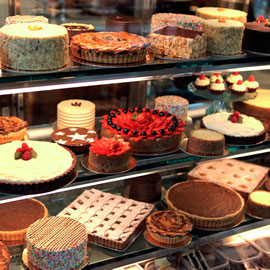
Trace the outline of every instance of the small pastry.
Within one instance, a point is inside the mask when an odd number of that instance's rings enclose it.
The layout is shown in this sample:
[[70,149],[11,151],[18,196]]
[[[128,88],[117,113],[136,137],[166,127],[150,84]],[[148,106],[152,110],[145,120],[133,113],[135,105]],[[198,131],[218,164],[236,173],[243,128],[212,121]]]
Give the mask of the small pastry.
[[253,75],[250,75],[248,79],[248,81],[247,79],[244,83],[247,89],[247,91],[251,93],[256,91],[259,87],[259,84],[255,79]]
[[236,83],[235,83],[232,85],[230,87],[231,92],[235,95],[241,96],[245,94],[247,91],[246,85],[244,84],[242,80],[240,80]]
[[226,90],[226,88],[224,82],[221,82],[218,78],[215,82],[210,84],[210,86],[209,90],[212,94],[217,95],[222,95]]
[[210,81],[208,77],[207,76],[206,78],[204,74],[202,74],[198,77],[197,77],[194,83],[194,86],[199,90],[204,90],[208,89],[209,85],[210,85]]
[[229,75],[226,79],[226,83],[227,82],[229,86],[234,84],[235,82],[236,84],[239,80],[243,80],[242,74],[241,76],[239,73],[240,72],[233,72],[233,73]]
[[221,77],[220,73],[215,73],[211,75],[210,78],[210,84],[216,82],[217,78],[218,80],[219,78],[220,82],[224,82],[224,80],[222,76]]

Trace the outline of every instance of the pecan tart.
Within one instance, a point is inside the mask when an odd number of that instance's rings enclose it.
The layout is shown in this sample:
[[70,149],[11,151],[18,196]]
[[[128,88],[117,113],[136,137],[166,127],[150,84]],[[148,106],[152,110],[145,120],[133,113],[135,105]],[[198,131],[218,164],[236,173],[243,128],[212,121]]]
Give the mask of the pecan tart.
[[238,222],[243,217],[244,201],[240,194],[232,189],[222,185],[211,182],[203,181],[188,181],[176,184],[169,189],[166,195],[166,199],[169,209],[176,211],[189,217],[194,224],[194,227],[208,228],[212,229],[224,227],[228,227]]
[[171,245],[172,244],[176,244],[183,241],[188,237],[188,233],[191,232],[193,226],[189,218],[184,215],[177,212],[168,210],[166,211],[158,211],[151,214],[147,217],[146,223],[147,229],[151,237],[155,240],[160,243]]
[[125,32],[99,32],[95,33],[83,33],[72,37],[71,42],[71,51],[73,56],[80,59],[92,62],[102,63],[109,64],[120,64],[138,62],[145,60],[149,43],[147,39],[143,37],[138,35]]
[[27,130],[28,123],[17,117],[13,116],[9,117],[0,117],[0,144],[2,144],[10,142],[16,140],[23,140]]
[[4,243],[0,241],[0,269],[3,270],[8,270],[10,265],[11,259],[10,253],[7,247]]

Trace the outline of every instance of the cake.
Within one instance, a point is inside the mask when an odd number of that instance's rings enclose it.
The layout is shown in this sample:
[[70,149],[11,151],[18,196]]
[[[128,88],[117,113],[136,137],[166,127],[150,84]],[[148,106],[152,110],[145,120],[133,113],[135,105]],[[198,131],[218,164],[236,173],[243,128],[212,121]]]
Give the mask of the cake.
[[2,144],[10,142],[14,140],[23,140],[26,134],[28,123],[17,117],[13,116],[8,117],[10,116],[3,117],[5,116],[0,117],[0,144]]
[[243,217],[244,211],[244,200],[237,192],[230,188],[216,183],[198,180],[200,181],[190,181],[177,183],[169,189],[166,194],[166,200],[169,209],[183,214],[191,219],[195,227],[212,228],[216,228],[225,226],[229,226],[233,224]]
[[269,25],[270,25],[269,21],[260,16],[257,20],[253,22],[249,22],[245,23],[245,28],[243,40],[243,48],[244,50],[256,52],[261,53],[270,54],[270,49],[267,42],[264,41],[269,40],[270,30]]
[[207,20],[212,19],[222,19],[235,20],[244,23],[247,21],[247,13],[239,10],[231,9],[227,8],[209,7],[204,7],[200,8],[197,8],[196,10],[196,14],[197,16]]
[[239,96],[243,96],[247,91],[246,83],[245,85],[242,80],[240,80],[235,83],[234,83],[229,87],[232,94]]
[[215,131],[206,129],[195,129],[197,130],[193,130],[189,133],[187,147],[187,151],[192,154],[206,156],[219,156],[224,155],[225,147],[225,140],[224,135]]
[[112,16],[108,16],[106,19],[105,26],[106,31],[109,32],[126,32],[135,34],[140,35],[142,34],[142,21],[138,18],[132,16],[120,15],[116,15]]
[[163,244],[170,245],[180,243],[186,240],[193,227],[191,221],[185,216],[177,212],[172,211],[168,210],[166,211],[158,211],[151,214],[147,217],[146,224],[147,230],[151,238],[158,242]]
[[86,190],[68,206],[58,214],[58,216],[69,217],[79,221],[86,226],[86,228],[88,235],[88,240],[92,243],[119,250],[125,249],[131,242],[134,236],[143,228],[146,217],[150,214],[154,207],[154,205],[135,201],[131,199],[127,199],[120,196],[115,195],[95,189],[89,189],[91,190]]
[[218,79],[216,81],[211,83],[209,87],[209,90],[212,94],[217,95],[222,95],[227,90],[225,86],[224,82],[223,82]]
[[188,15],[184,14],[166,13],[157,13],[152,16],[151,21],[151,33],[164,28],[168,26],[174,27],[178,27],[188,29],[202,31],[202,21],[204,20],[196,16]]
[[178,119],[184,122],[188,121],[187,120],[188,109],[189,101],[186,99],[179,96],[171,95],[168,95],[164,96],[160,96],[156,98],[155,99],[155,109],[162,111],[164,110],[165,111],[171,114],[176,116],[177,118]]
[[96,129],[95,128],[95,104],[91,102],[86,100],[76,99],[72,99],[68,100],[65,100],[57,104],[57,129],[62,129],[68,127],[79,127],[86,128],[92,130]]
[[37,220],[34,224],[31,225],[27,231],[26,240],[26,245],[28,257],[28,262],[39,269],[50,270],[67,270],[76,269],[85,261],[87,254],[87,234],[85,226],[79,222],[69,217],[49,217],[49,218]]
[[201,180],[219,183],[227,186],[234,189],[238,192],[245,198],[247,198],[248,194],[261,187],[266,180],[268,175],[269,169],[265,167],[259,165],[253,164],[238,160],[234,159],[220,159],[202,163],[198,165],[188,173],[188,180]]
[[[0,240],[4,242],[5,244],[10,245],[18,245],[25,244],[26,240],[26,233],[29,226],[39,219],[46,218],[48,215],[48,211],[45,205],[39,201],[34,199],[24,199],[22,200],[16,201],[8,203],[0,204],[0,214],[1,218],[0,223]],[[1,268],[1,262],[0,264],[0,270]]]
[[3,270],[9,270],[9,267],[11,262],[11,258],[9,250],[6,245],[2,242],[0,240],[0,269]]
[[42,71],[59,69],[67,65],[69,60],[68,47],[68,37],[67,30],[63,27],[54,24],[38,23],[21,23],[17,24],[4,25],[0,30],[0,59],[3,66],[17,70],[36,71]]
[[101,134],[107,137],[120,136],[130,143],[131,153],[136,154],[151,154],[162,153],[173,149],[179,145],[182,136],[181,133],[186,129],[182,128],[185,124],[175,116],[165,111],[160,111],[155,109],[141,108],[137,108],[123,109],[119,109],[115,111],[111,111],[109,115],[105,115],[101,121],[102,125]]
[[226,79],[226,83],[227,81],[228,85],[233,85],[233,84],[238,82],[240,79],[242,82],[243,78],[242,75],[239,74],[239,72],[235,72],[231,73]]
[[85,153],[89,151],[89,143],[93,142],[96,137],[97,139],[97,134],[95,131],[86,129],[87,128],[75,127],[77,128],[74,127],[70,128],[66,128],[55,131],[51,134],[51,139],[52,141],[68,148],[74,152],[76,154],[81,154]]
[[103,137],[100,139],[94,139],[94,142],[90,142],[88,165],[89,168],[101,173],[110,173],[121,172],[130,169],[130,148],[129,143],[120,138],[109,138]]
[[270,218],[270,194],[268,191],[260,190],[256,190],[258,191],[253,191],[253,192],[249,194],[246,204],[246,211],[247,213],[252,215],[253,216],[261,218],[268,219]]
[[220,112],[212,114],[202,117],[202,126],[208,129],[214,130],[224,134],[226,143],[243,145],[257,143],[265,139],[266,131],[261,121],[243,114],[241,115],[238,113],[232,116],[229,112]]
[[155,202],[160,200],[161,198],[161,190],[162,182],[160,174],[156,173],[154,174],[153,174],[132,178],[130,181],[128,196],[130,198],[138,201],[149,202]]
[[203,28],[207,36],[207,41],[208,53],[212,54],[221,55],[236,55],[241,54],[243,34],[244,30],[244,24],[240,22],[236,21],[230,20],[210,19],[212,20],[205,20],[203,23]]
[[196,88],[196,89],[200,90],[204,90],[208,89],[209,85],[210,85],[210,81],[208,77],[207,78],[204,74],[200,74],[200,76],[196,78],[195,82],[194,80],[194,85]]
[[205,57],[207,54],[207,38],[205,34],[201,31],[182,28],[178,27],[167,26],[148,35],[151,43],[151,49],[154,54],[161,57],[178,58],[190,59],[197,58]]
[[65,23],[60,26],[62,26],[66,28],[68,32],[69,39],[70,39],[75,35],[83,33],[87,33],[95,31],[94,30],[94,26],[91,24],[72,23],[71,23]]
[[148,40],[141,36],[125,32],[100,32],[96,33],[83,33],[72,37],[71,42],[71,51],[73,56],[80,59],[92,62],[102,63],[109,64],[120,64],[133,63],[143,61],[145,61],[149,44]]
[[76,156],[70,151],[55,143],[40,141],[33,141],[29,140],[26,144],[19,141],[14,141],[10,143],[0,145],[0,152],[5,154],[0,155],[0,188],[17,193],[38,193],[57,188],[69,182],[74,175],[74,171],[76,163]]
[[220,81],[220,82],[224,82],[224,80],[220,73],[216,72],[214,73],[210,76],[210,83],[215,83],[218,78]]
[[248,92],[252,93],[256,91],[259,87],[259,84],[255,79],[253,75],[250,75],[246,81],[244,83],[246,87]]
[[5,22],[5,24],[9,24],[26,23],[48,23],[48,19],[46,17],[42,16],[24,15],[16,15],[14,16],[10,16],[6,17]]
[[258,89],[257,92],[257,96],[255,99],[239,102],[234,103],[234,107],[242,113],[252,116],[258,119],[266,120],[270,120],[270,102],[269,104],[270,96],[270,90],[266,89]]

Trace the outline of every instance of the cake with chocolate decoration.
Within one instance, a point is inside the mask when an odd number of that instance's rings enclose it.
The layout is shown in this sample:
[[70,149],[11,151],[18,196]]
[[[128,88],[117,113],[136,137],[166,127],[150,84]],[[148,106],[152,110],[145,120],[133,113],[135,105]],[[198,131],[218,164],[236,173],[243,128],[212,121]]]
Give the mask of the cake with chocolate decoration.
[[62,26],[66,28],[68,32],[69,38],[70,39],[75,35],[82,33],[86,33],[93,32],[94,30],[94,26],[92,24],[88,24],[72,23],[66,23],[61,25]]

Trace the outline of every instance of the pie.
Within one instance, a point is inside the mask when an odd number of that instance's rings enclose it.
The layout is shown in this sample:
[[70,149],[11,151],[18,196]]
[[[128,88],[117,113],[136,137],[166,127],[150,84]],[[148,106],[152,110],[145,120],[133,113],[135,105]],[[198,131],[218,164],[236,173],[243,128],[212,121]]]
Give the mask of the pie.
[[0,241],[0,269],[3,270],[8,270],[10,265],[11,259],[10,253],[7,247],[4,243]]
[[231,225],[239,221],[243,215],[244,201],[240,194],[232,189],[219,184],[205,181],[188,181],[179,183],[173,186],[167,191],[166,198],[168,208],[185,215],[191,219],[195,227],[207,228],[212,229]]
[[72,55],[78,58],[86,61],[102,63],[109,64],[120,64],[138,62],[142,61],[146,59],[147,49],[149,45],[148,40],[143,37],[138,35],[125,32],[96,32],[92,33],[83,33],[72,37],[71,42],[71,49]]

